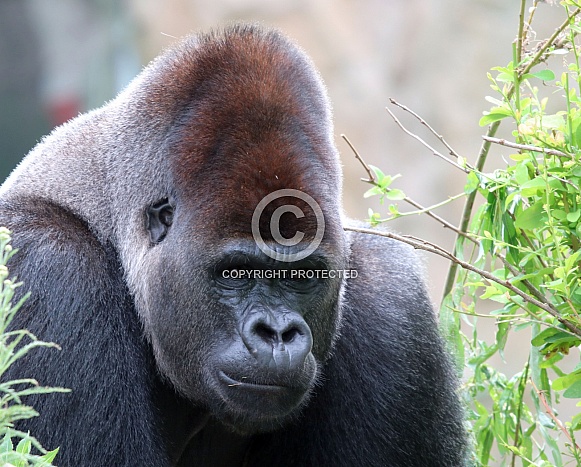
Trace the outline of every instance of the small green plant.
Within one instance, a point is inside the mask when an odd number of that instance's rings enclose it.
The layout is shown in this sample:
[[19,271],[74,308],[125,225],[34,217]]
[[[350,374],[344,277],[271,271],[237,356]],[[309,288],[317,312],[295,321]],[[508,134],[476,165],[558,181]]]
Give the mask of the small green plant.
[[[581,448],[578,439],[581,428],[581,413],[559,413],[561,398],[577,400],[577,407],[581,406],[581,365],[579,355],[581,340],[581,62],[576,37],[581,31],[581,1],[573,0],[559,2],[567,18],[547,40],[536,41],[531,25],[540,1],[521,0],[517,39],[513,45],[513,60],[506,66],[494,68],[489,76],[494,95],[486,98],[494,106],[481,118],[480,125],[489,126],[474,166],[461,156],[419,116],[396,101],[391,103],[416,117],[446,148],[447,154],[442,154],[404,127],[392,112],[388,111],[400,127],[439,157],[467,174],[463,193],[428,208],[419,205],[391,186],[395,179],[375,167],[365,165],[372,187],[365,196],[378,195],[390,201],[406,200],[415,207],[414,211],[402,212],[397,203],[389,204],[387,218],[370,211],[370,222],[374,224],[406,215],[425,213],[458,234],[453,253],[425,240],[387,233],[392,237],[449,259],[451,263],[440,312],[441,327],[456,355],[459,370],[463,371],[464,389],[474,446],[474,464],[480,466],[497,465],[548,466],[581,465]],[[506,376],[491,365],[490,357],[503,354],[507,341],[516,333],[524,330],[531,332],[530,346],[520,372]],[[464,212],[458,228],[436,215],[433,209],[460,197],[466,198]],[[483,169],[492,144],[508,152],[505,167],[488,172]],[[484,318],[495,319],[496,334],[492,343],[478,335],[478,321]],[[512,124],[512,138],[507,140],[494,137],[501,123]],[[477,306],[484,300],[495,303],[494,311],[482,313]]]
[[[14,423],[19,420],[28,419],[38,415],[33,408],[24,404],[22,399],[26,396],[33,394],[42,394],[52,392],[67,392],[67,389],[42,387],[33,379],[23,379],[4,381],[3,376],[8,368],[17,360],[30,351],[38,347],[57,347],[56,344],[43,342],[26,330],[8,330],[11,322],[28,295],[21,298],[16,304],[12,303],[15,291],[21,284],[9,278],[7,263],[16,251],[10,245],[10,233],[6,228],[0,227],[0,465],[20,467],[35,466],[50,467],[59,449],[47,452],[35,438],[28,433],[24,433],[14,428]],[[33,448],[41,454],[32,454]]]

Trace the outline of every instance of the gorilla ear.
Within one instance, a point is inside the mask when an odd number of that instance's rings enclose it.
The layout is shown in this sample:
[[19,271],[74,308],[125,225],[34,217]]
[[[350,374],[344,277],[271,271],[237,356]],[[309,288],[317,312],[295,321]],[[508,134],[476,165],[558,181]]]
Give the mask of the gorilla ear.
[[146,212],[147,218],[147,229],[149,232],[151,242],[155,244],[160,243],[165,237],[173,221],[173,217],[174,207],[167,198],[165,198],[148,207]]

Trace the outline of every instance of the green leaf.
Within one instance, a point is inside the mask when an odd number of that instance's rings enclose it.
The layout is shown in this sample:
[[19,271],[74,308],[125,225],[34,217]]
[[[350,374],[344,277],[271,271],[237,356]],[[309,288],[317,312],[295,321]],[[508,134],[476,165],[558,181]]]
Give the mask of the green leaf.
[[517,153],[509,155],[509,158],[517,162],[519,162],[530,159],[530,158],[529,154],[525,152],[526,153]]
[[489,96],[485,96],[485,100],[499,107],[504,105],[504,102],[496,98]]
[[521,185],[521,194],[525,197],[529,197],[537,195],[541,191],[545,191],[547,187],[547,182],[544,178],[537,177]]
[[485,126],[490,124],[508,117],[513,116],[510,114],[494,112],[489,112],[491,113],[485,113],[483,117],[479,120],[479,125],[481,126]]
[[23,438],[18,444],[16,448],[16,452],[20,454],[29,454],[32,446],[32,444],[29,438],[27,437],[28,438]]
[[567,215],[566,211],[559,209],[552,209],[550,212],[551,216],[556,219],[560,221],[562,221],[566,219]]
[[397,205],[393,204],[391,204],[388,206],[388,210],[391,215],[395,217],[400,215],[400,213]]
[[0,444],[0,453],[5,453],[13,451],[13,446],[11,438],[7,432]]
[[493,433],[491,429],[487,429],[479,432],[477,438],[479,450],[479,461],[484,465],[488,465],[488,460],[489,460],[492,447],[494,441],[494,437]]
[[553,71],[549,69],[545,69],[534,73],[528,73],[523,76],[524,79],[529,79],[533,77],[540,79],[544,81],[551,81],[555,79],[555,75]]
[[508,338],[508,334],[510,327],[508,322],[499,322],[496,337],[496,344],[499,350],[500,351],[504,350]]
[[531,341],[531,345],[538,347],[545,344],[546,340],[553,336],[563,334],[563,332],[558,329],[554,328],[547,328],[542,331],[534,337]]
[[518,245],[518,241],[515,226],[512,218],[508,212],[504,211],[502,214],[502,222],[503,226],[502,233],[502,240],[509,245],[508,247],[507,256],[512,260],[513,264],[517,264],[519,259],[518,250],[514,247]]
[[552,386],[553,390],[560,391],[566,389],[570,387],[575,383],[581,383],[581,372],[575,372],[558,378],[553,381]]
[[53,462],[55,458],[58,453],[60,448],[57,448],[53,450],[48,452],[40,458],[45,462],[50,463],[52,463]]
[[465,194],[469,194],[476,190],[480,184],[480,180],[477,174],[473,171],[467,175],[467,181],[464,188],[464,192]]
[[562,115],[554,114],[556,115],[546,115],[542,117],[542,127],[545,129],[555,129],[555,130],[560,128],[565,124],[565,120]]
[[384,196],[389,199],[392,200],[403,200],[406,196],[404,192],[402,190],[398,189],[390,189],[390,190],[386,192]]
[[564,397],[569,398],[581,398],[581,380],[578,380],[570,385],[567,389],[563,394]]
[[516,219],[514,224],[516,228],[523,230],[533,230],[542,226],[547,220],[547,215],[544,210],[542,201],[538,201],[529,208],[517,215]]
[[376,178],[376,180],[380,180],[386,177],[385,176],[385,175],[381,169],[373,165],[369,164],[370,169],[372,170]]
[[30,452],[32,445],[30,438],[26,436],[26,438],[21,439],[17,446],[15,452],[21,457],[15,465],[15,467],[28,467],[29,465],[26,459],[26,455],[30,454]]
[[368,198],[374,196],[383,194],[383,190],[377,186],[373,186],[373,187],[366,191],[363,196],[364,198]]
[[579,210],[572,212],[568,213],[566,217],[568,221],[573,223],[578,221],[581,216],[581,210]]
[[497,75],[496,80],[502,82],[514,82],[514,76],[512,73],[508,73],[502,72]]
[[[529,173],[528,168],[526,164],[518,164],[515,168],[514,175],[516,182],[520,184],[521,185],[530,181]],[[525,158],[529,158],[527,154]]]

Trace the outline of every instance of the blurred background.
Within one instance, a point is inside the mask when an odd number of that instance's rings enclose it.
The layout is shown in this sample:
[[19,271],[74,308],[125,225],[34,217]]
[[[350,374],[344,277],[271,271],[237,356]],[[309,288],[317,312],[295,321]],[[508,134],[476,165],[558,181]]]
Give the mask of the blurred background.
[[[1,0],[0,5],[0,182],[32,147],[55,126],[114,97],[151,59],[183,35],[223,25],[236,20],[255,21],[282,29],[310,54],[326,82],[334,110],[337,141],[344,167],[344,207],[351,217],[367,219],[369,206],[384,214],[388,210],[376,200],[361,197],[369,186],[360,181],[366,174],[340,135],[347,135],[367,163],[381,167],[386,173],[403,175],[393,185],[426,207],[463,191],[464,175],[437,158],[396,126],[385,110],[390,96],[422,115],[467,161],[474,161],[485,129],[477,125],[483,110],[490,107],[483,97],[491,93],[486,74],[492,66],[505,65],[511,58],[511,43],[516,34],[519,2],[502,0],[251,0],[117,0]],[[455,237],[427,217],[413,216],[393,222],[390,226],[399,232],[421,236],[451,249]],[[433,300],[439,303],[448,262],[431,255],[426,257]],[[541,39],[561,22],[562,10],[541,3],[535,26]],[[437,211],[454,224],[458,224],[462,200]],[[430,139],[422,127],[400,112],[401,120],[420,135]]]
[[[519,2],[504,0],[167,0],[0,0],[0,183],[32,147],[55,126],[114,97],[152,58],[184,35],[224,25],[237,20],[255,21],[282,29],[311,55],[325,82],[334,108],[336,140],[344,168],[344,205],[349,217],[367,219],[369,206],[387,217],[387,207],[362,195],[370,187],[359,180],[367,174],[339,135],[346,134],[366,162],[392,175],[403,174],[392,185],[426,207],[463,192],[464,174],[437,158],[398,128],[385,110],[391,96],[421,115],[469,162],[474,162],[486,129],[477,125],[483,111],[491,107],[484,97],[492,94],[486,74],[493,66],[506,65],[512,58],[511,43],[516,36]],[[456,236],[425,216],[409,216],[390,223],[392,230],[424,238],[451,250]],[[434,255],[424,255],[433,303],[439,304],[449,263]],[[505,354],[513,359],[495,364],[510,375],[519,370],[528,352],[530,336],[520,332],[520,338],[509,342]],[[540,40],[546,37],[563,21],[563,9],[540,3],[534,26]],[[444,148],[415,121],[401,111],[397,113],[403,123],[444,153]],[[436,211],[456,226],[459,222],[463,199]],[[488,171],[513,151],[496,147],[489,158]],[[493,320],[479,320],[479,334],[493,338],[496,327]],[[509,137],[511,128],[504,128],[499,136]],[[572,405],[563,409],[565,415],[575,410]]]

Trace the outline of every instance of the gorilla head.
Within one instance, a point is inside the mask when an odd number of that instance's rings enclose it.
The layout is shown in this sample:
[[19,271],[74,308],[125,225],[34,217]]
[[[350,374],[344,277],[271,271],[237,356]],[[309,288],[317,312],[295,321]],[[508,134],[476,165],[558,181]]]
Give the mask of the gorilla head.
[[[170,124],[166,145],[173,187],[152,204],[142,206],[141,238],[147,234],[148,242],[136,269],[129,267],[130,282],[140,284],[136,292],[139,313],[143,316],[159,368],[181,393],[238,431],[251,432],[278,427],[304,404],[316,381],[319,365],[328,357],[338,328],[341,278],[321,278],[322,272],[346,267],[346,247],[340,221],[340,178],[337,157],[328,132],[329,114],[321,84],[306,57],[276,33],[259,34],[249,28],[224,38],[204,37],[191,54],[196,65],[176,75],[166,73],[172,57],[167,57],[151,71],[161,88],[154,95],[165,102],[177,88],[184,93],[177,118]],[[302,252],[317,240],[317,250],[305,257]],[[264,198],[261,213],[254,210]]]

